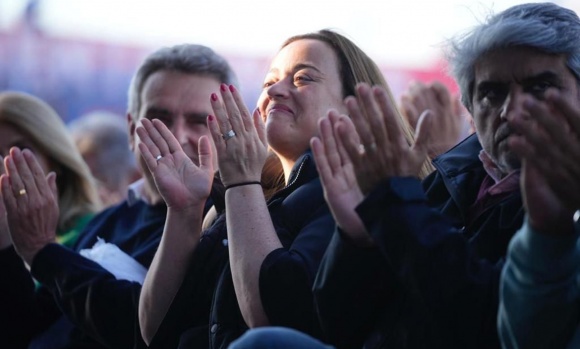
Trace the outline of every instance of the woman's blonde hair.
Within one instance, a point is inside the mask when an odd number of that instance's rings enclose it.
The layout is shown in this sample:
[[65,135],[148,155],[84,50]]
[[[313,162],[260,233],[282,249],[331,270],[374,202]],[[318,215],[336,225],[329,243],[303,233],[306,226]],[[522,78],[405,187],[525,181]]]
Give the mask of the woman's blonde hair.
[[11,124],[22,132],[48,159],[52,170],[57,173],[58,200],[60,213],[58,225],[59,231],[66,231],[73,228],[77,219],[87,214],[96,212],[100,207],[98,196],[89,169],[77,149],[64,123],[57,113],[46,103],[38,98],[24,93],[14,92],[2,92],[0,96],[0,122]]
[[[281,48],[283,48],[291,43],[299,40],[308,39],[318,40],[327,44],[332,48],[338,59],[340,77],[343,89],[343,97],[354,96],[356,85],[363,82],[372,86],[377,85],[383,87],[387,92],[393,106],[397,106],[389,86],[386,81],[382,73],[374,61],[361,49],[356,44],[346,37],[334,31],[328,29],[324,29],[316,32],[294,36],[286,40]],[[396,111],[407,141],[411,144],[414,142],[413,130],[409,124],[396,107]],[[421,179],[425,177],[434,170],[430,160],[426,155],[426,159],[421,169],[419,176]]]

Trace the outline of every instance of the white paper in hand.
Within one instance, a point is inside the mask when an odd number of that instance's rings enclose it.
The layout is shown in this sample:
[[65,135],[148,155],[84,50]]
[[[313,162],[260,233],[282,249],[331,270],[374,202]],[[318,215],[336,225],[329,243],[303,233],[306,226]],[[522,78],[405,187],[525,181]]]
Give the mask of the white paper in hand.
[[147,269],[138,262],[115,245],[110,243],[106,243],[103,239],[97,237],[97,241],[91,249],[81,249],[80,254],[84,257],[90,259],[99,264],[104,268],[115,276],[119,280],[125,280],[137,282],[143,284],[147,270]]

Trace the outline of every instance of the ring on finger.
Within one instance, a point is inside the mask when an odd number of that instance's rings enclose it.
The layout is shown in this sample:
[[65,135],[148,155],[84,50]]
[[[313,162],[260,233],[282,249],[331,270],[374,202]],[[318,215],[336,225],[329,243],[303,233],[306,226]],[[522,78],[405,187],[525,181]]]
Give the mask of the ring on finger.
[[377,146],[375,142],[373,142],[367,145],[361,144],[359,146],[359,152],[360,154],[371,153],[375,153],[377,149]]
[[236,136],[236,134],[234,130],[232,130],[234,129],[230,130],[224,134],[222,134],[222,138],[226,141]]
[[157,162],[161,160],[163,156],[161,155],[159,155],[155,158]]
[[18,193],[20,196],[26,195],[27,191],[26,193],[26,189],[20,189]]

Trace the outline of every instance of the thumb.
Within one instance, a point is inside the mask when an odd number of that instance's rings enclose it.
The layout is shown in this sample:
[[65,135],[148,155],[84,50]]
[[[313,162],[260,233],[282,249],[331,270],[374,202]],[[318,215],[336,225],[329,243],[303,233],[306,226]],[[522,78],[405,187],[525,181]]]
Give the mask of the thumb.
[[209,138],[206,136],[202,136],[199,140],[198,147],[199,167],[204,171],[209,173],[213,173],[214,169],[213,170],[213,165],[212,149]]
[[0,196],[3,201],[3,202],[7,208],[15,208],[16,206],[16,201],[13,193],[11,189],[10,179],[8,175],[3,173],[0,177],[0,190],[1,194]]
[[2,183],[8,184],[8,180],[7,175],[3,174],[0,174],[0,214],[5,211],[4,198],[3,192],[8,189],[3,189]]
[[417,109],[414,105],[410,100],[411,99],[407,96],[402,96],[401,101],[401,113],[402,115],[407,121],[414,130],[416,128],[419,115],[419,113]]
[[263,145],[267,146],[265,127],[264,119],[262,117],[258,108],[256,108],[253,113],[254,125],[257,132],[259,138]]
[[7,172],[5,170],[4,157],[0,155],[0,175],[4,174],[5,173]]
[[429,131],[432,127],[434,116],[431,110],[428,109],[423,112],[419,118],[415,134],[415,142],[412,148],[414,152],[422,153],[426,156],[429,149],[433,141],[431,135]]

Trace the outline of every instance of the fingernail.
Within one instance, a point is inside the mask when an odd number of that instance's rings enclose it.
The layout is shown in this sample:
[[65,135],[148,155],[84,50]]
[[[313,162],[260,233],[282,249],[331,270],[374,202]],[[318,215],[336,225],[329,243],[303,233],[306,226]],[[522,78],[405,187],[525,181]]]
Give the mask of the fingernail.
[[225,84],[221,84],[220,87],[220,88],[224,93],[227,89],[227,85]]
[[233,85],[229,85],[229,88],[231,92],[235,92],[235,87]]
[[213,93],[211,95],[211,100],[213,101],[217,101],[218,99],[217,94]]
[[213,121],[214,120],[214,116],[212,115],[208,115],[207,117],[209,121]]

